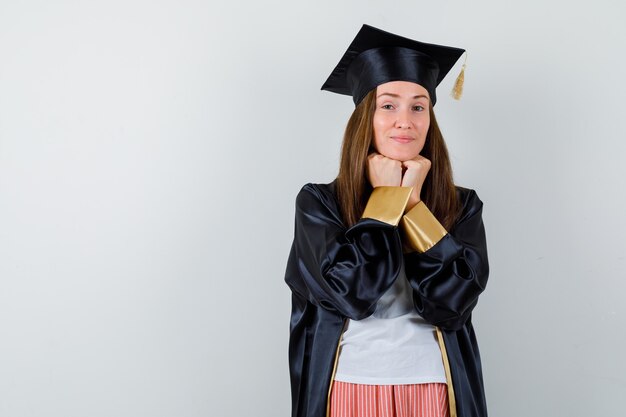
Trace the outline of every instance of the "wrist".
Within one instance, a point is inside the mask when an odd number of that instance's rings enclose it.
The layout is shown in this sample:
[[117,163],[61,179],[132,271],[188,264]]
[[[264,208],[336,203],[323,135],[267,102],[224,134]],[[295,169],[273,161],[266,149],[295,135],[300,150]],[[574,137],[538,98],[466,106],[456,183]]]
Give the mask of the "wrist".
[[416,199],[409,198],[409,200],[405,209],[405,213],[407,213],[409,211],[419,203],[422,200],[418,198]]

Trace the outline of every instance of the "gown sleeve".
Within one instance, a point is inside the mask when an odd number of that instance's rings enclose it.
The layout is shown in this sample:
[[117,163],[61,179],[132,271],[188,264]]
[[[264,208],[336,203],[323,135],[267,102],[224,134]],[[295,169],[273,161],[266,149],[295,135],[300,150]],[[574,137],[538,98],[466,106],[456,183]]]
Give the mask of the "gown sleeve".
[[296,197],[294,238],[287,265],[285,280],[293,292],[315,305],[355,320],[360,320],[371,315],[375,309],[377,301],[393,283],[400,272],[403,260],[402,245],[398,224],[405,211],[412,187],[384,186],[374,188],[361,218],[349,229],[344,226],[335,201],[312,184],[305,184]]
[[403,215],[400,224],[401,233],[404,247],[403,252],[407,277],[413,289],[415,309],[427,321],[446,330],[459,330],[468,319],[487,283],[489,271],[485,232],[482,217],[482,203],[474,190],[468,190],[464,197],[462,213],[450,232],[443,227],[422,201]]

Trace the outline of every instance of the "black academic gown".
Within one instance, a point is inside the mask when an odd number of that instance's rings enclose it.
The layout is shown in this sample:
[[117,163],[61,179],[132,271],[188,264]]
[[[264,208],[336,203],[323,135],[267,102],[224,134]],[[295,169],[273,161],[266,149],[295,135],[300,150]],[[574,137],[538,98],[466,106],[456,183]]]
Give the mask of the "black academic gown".
[[[335,193],[336,180],[328,184],[305,184],[296,197],[294,238],[286,267],[285,280],[292,291],[292,309],[290,325],[289,358],[292,401],[292,417],[325,417],[328,412],[330,390],[338,355],[338,347],[347,319],[359,320],[372,315],[378,300],[394,282],[404,261],[406,274],[413,291],[415,310],[427,321],[436,327],[446,371],[451,417],[483,417],[487,415],[479,351],[471,319],[471,313],[487,283],[488,271],[487,251],[482,216],[482,203],[475,191],[456,186],[457,193],[463,212],[449,232],[439,226],[444,235],[435,239],[433,246],[417,250],[407,249],[405,234],[394,220],[376,215],[364,216],[350,228],[344,227]],[[437,222],[432,215],[423,222]]]

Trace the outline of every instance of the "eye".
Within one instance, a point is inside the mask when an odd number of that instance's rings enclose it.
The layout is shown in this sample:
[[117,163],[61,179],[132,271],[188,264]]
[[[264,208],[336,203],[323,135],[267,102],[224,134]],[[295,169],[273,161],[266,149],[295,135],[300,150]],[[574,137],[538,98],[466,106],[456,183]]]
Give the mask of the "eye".
[[412,108],[415,110],[420,111],[420,112],[424,110],[424,107],[420,105],[417,105]]
[[390,104],[385,104],[381,106],[381,108],[386,109],[391,109],[392,107],[392,105]]

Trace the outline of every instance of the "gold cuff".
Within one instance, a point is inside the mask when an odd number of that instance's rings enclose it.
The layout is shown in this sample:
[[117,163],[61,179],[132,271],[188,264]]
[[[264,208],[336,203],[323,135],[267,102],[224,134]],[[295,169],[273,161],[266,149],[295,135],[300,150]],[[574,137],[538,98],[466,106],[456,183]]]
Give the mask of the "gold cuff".
[[437,219],[421,200],[416,205],[403,216],[400,225],[404,235],[404,252],[425,252],[433,246],[447,234],[446,229],[441,225]]
[[408,202],[413,187],[393,186],[379,186],[374,188],[369,198],[361,218],[372,218],[392,225],[397,226],[403,214]]

